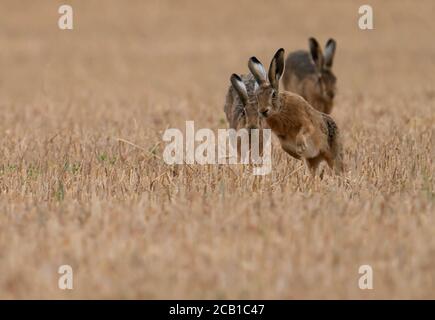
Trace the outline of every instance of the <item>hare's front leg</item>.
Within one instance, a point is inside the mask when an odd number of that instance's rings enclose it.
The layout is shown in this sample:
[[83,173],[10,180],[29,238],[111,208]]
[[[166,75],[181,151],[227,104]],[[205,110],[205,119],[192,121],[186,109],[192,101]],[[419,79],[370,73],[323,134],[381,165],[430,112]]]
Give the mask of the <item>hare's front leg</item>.
[[295,142],[296,146],[296,150],[298,154],[305,158],[312,158],[316,157],[319,153],[319,151],[314,142],[312,135],[313,131],[311,128],[307,127],[303,127],[296,136]]
[[301,129],[297,135],[295,141],[296,147],[296,151],[299,155],[303,156],[308,147],[307,143],[307,139],[305,134]]
[[303,156],[308,147],[307,146],[307,140],[305,136],[303,135],[297,135],[296,140],[296,153],[302,156]]

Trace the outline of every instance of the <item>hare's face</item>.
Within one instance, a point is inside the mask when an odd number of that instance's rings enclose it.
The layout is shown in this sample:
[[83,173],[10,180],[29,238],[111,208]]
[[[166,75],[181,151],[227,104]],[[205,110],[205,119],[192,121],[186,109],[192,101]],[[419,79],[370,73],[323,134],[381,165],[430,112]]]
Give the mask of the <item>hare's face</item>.
[[238,110],[239,114],[238,117],[238,129],[244,128],[250,130],[254,129],[258,129],[260,126],[260,121],[258,111],[258,102],[254,95],[249,96],[246,86],[241,77],[236,74],[233,74],[230,79],[232,86],[237,94],[240,100],[241,104],[239,106],[243,108]]
[[258,105],[257,101],[249,101],[246,106],[245,109],[245,120],[246,118],[245,128],[249,130],[254,129],[258,129],[260,125],[260,120],[258,110]]
[[336,78],[332,71],[329,69],[327,69],[322,71],[322,72],[319,76],[319,85],[322,98],[328,103],[332,104],[334,98],[336,93]]
[[257,129],[260,128],[260,119],[258,111],[258,104],[256,100],[255,101],[251,101],[251,99],[244,105],[243,109],[240,114],[239,119],[239,127],[247,129],[249,131],[253,129]]
[[275,54],[271,61],[268,73],[267,74],[262,64],[256,57],[252,57],[249,59],[248,66],[258,85],[258,87],[255,92],[258,103],[258,110],[261,115],[266,118],[280,111],[279,96],[279,81],[284,70],[284,49],[280,48]]
[[278,92],[269,84],[263,84],[257,89],[256,94],[258,102],[258,112],[262,117],[266,118],[270,116],[279,111]]

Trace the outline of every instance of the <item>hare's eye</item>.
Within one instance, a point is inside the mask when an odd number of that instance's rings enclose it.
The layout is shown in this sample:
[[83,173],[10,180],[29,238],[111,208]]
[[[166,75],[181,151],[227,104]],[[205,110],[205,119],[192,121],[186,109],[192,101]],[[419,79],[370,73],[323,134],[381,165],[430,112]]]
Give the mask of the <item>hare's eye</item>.
[[318,77],[318,82],[321,83],[322,81],[322,76],[320,73]]
[[272,99],[276,99],[277,93],[276,95],[276,91],[273,91],[272,94]]

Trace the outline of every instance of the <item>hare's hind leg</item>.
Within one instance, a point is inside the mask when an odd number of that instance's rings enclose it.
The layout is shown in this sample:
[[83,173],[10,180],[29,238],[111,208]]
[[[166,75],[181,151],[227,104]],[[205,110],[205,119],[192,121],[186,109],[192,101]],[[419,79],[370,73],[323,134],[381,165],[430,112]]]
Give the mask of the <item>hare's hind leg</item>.
[[320,155],[314,158],[306,159],[306,163],[309,169],[311,174],[314,177],[316,175],[316,171],[320,163],[323,159],[324,158]]
[[344,167],[342,157],[342,155],[340,154],[333,157],[325,157],[325,159],[329,167],[333,170],[336,175],[339,175],[343,173],[344,171]]
[[331,165],[328,161],[329,166],[334,169],[335,174],[339,175],[343,173],[344,173],[345,169],[344,162],[343,157],[344,159],[343,151],[343,147],[340,140],[339,141],[339,136],[335,138],[333,146],[330,159]]
[[344,155],[340,154],[336,156],[334,160],[334,172],[338,175],[344,173],[345,169],[343,161],[343,156]]

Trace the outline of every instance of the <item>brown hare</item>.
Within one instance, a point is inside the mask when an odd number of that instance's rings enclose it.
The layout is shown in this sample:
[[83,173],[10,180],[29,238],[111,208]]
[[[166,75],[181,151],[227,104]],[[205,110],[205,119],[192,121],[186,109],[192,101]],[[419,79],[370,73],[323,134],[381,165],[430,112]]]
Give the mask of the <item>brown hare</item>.
[[268,126],[277,136],[284,151],[297,159],[304,159],[313,176],[314,176],[319,163],[324,160],[337,173],[343,172],[343,163],[342,146],[337,125],[331,117],[314,109],[305,99],[298,95],[287,91],[279,92],[279,81],[284,70],[284,49],[280,48],[275,54],[270,64],[268,75],[260,61],[255,57],[250,58],[248,65],[258,84],[255,94],[258,100],[258,111],[265,119]]
[[302,50],[296,51],[289,54],[286,60],[286,66],[283,78],[284,89],[298,94],[305,98],[313,107],[320,111],[328,114],[331,113],[333,106],[333,100],[336,93],[336,78],[332,70],[333,61],[336,48],[336,42],[333,38],[328,40],[325,47],[325,55],[323,55],[320,45],[315,38],[309,38],[309,52]]
[[[249,150],[251,147],[251,133],[253,129],[259,129],[259,152],[262,153],[262,129],[265,123],[263,119],[259,116],[258,109],[258,103],[254,92],[257,84],[253,75],[249,73],[240,77],[234,73],[230,79],[231,84],[227,92],[224,110],[230,128],[237,130],[246,129],[249,135]],[[241,153],[241,140],[239,137],[237,148],[239,156]]]

